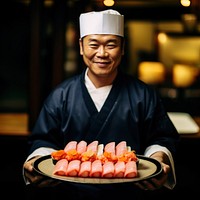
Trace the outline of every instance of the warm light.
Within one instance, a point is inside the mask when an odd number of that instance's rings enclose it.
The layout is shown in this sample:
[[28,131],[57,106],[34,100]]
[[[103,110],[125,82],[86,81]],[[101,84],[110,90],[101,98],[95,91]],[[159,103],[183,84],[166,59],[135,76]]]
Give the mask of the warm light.
[[184,64],[175,64],[173,68],[172,74],[173,76],[173,82],[176,87],[188,87],[192,85],[194,83],[199,72],[198,68],[195,67],[190,65]]
[[103,2],[105,6],[113,6],[115,2],[113,1],[115,0],[104,0]]
[[189,0],[180,0],[181,5],[185,7],[189,7],[191,3],[191,1]]
[[167,35],[164,33],[159,33],[158,36],[158,41],[161,43],[165,43],[167,39]]
[[156,62],[144,61],[140,63],[138,69],[138,73],[139,79],[143,81],[148,84],[157,84],[162,83],[165,79],[165,68],[163,64],[159,62]]

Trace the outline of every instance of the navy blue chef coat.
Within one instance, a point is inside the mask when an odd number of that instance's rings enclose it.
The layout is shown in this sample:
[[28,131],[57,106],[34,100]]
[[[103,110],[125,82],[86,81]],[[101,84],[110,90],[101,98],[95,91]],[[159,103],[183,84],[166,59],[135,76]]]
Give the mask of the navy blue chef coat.
[[[170,120],[164,108],[161,100],[154,89],[141,81],[119,71],[112,88],[100,112],[98,112],[88,92],[84,82],[85,71],[81,74],[64,81],[52,91],[45,101],[29,140],[30,148],[30,153],[40,147],[49,147],[57,149],[63,149],[68,142],[73,140],[78,141],[84,140],[88,143],[98,139],[99,144],[106,144],[113,141],[117,144],[121,141],[127,141],[127,145],[131,147],[138,154],[143,154],[145,149],[150,145],[156,144],[164,146],[170,150],[173,156],[175,153],[179,136],[174,126]],[[121,187],[117,186],[114,184],[118,189],[119,192]],[[129,190],[132,194],[132,189]],[[81,188],[79,184],[79,190]]]

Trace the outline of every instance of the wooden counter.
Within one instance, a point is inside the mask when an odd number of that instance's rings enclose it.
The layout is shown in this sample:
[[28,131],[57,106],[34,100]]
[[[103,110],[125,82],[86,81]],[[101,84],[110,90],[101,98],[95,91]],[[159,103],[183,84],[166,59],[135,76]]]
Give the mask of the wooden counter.
[[[0,135],[7,135],[7,136],[11,135],[18,136],[28,136],[30,132],[28,129],[28,119],[29,117],[27,113],[0,113]],[[200,130],[198,133],[192,134],[180,134],[181,136],[181,138],[185,138],[192,139],[199,138],[200,140]],[[195,117],[193,118],[200,128],[200,117]]]
[[[180,134],[181,138],[190,139],[196,139],[194,138],[199,139],[200,139],[200,130],[199,132],[192,134]],[[193,117],[194,121],[196,122],[199,127],[200,127],[200,117]]]
[[28,118],[29,118],[27,113],[1,113],[0,116],[0,135],[12,136],[27,136],[29,135],[28,124]]

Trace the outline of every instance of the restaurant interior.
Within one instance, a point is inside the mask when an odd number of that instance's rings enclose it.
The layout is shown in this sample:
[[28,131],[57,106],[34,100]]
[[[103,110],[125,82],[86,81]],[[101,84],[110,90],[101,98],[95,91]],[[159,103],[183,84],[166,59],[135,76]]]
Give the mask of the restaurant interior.
[[[155,87],[164,102],[167,111],[175,117],[180,134],[180,142],[175,162],[177,177],[177,186],[172,190],[160,190],[156,192],[147,192],[147,196],[156,199],[167,199],[180,196],[184,199],[200,195],[199,187],[200,171],[197,164],[200,150],[200,25],[200,0],[58,0],[3,0],[0,4],[0,148],[3,155],[0,167],[0,182],[1,190],[12,189],[15,195],[28,200],[29,194],[26,189],[22,175],[22,166],[28,152],[27,141],[38,115],[44,100],[52,89],[63,80],[81,72],[83,68],[82,59],[79,53],[79,31],[78,22],[80,13],[92,10],[115,9],[125,16],[125,54],[122,62],[124,70],[134,76]],[[190,123],[181,120],[177,117],[186,116]],[[11,194],[4,192],[8,199]]]

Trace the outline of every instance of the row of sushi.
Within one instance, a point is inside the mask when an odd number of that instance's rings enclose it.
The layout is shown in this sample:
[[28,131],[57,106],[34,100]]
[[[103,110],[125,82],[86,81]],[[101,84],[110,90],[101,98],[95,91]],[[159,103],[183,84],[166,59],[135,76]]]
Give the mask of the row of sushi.
[[83,140],[79,142],[75,141],[71,141],[67,144],[63,150],[58,150],[51,153],[52,160],[55,165],[54,167],[53,174],[56,175],[75,177],[85,177],[108,178],[133,178],[137,176],[137,165],[138,159],[134,150],[133,150],[127,145],[126,141],[122,141],[116,145],[115,142],[111,142],[105,145],[97,143],[99,141],[94,141],[88,144]]

